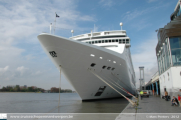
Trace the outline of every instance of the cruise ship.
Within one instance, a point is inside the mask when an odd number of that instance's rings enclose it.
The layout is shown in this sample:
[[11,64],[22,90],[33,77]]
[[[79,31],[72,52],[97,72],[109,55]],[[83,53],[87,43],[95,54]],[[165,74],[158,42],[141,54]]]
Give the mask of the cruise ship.
[[89,100],[102,99],[122,97],[122,95],[129,96],[127,93],[120,89],[120,87],[132,94],[135,94],[136,87],[135,84],[135,74],[132,62],[130,49],[131,45],[130,43],[130,39],[127,35],[125,30],[116,30],[112,31],[93,32],[76,36],[73,36],[69,38],[66,38],[47,33],[41,33],[38,37],[40,43],[42,47],[48,56],[58,69],[63,73],[66,78],[74,88],[79,95],[83,101]]

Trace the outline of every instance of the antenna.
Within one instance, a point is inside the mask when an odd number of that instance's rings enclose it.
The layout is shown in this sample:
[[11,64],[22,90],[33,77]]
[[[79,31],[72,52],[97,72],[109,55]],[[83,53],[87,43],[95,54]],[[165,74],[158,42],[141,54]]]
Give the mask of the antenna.
[[51,35],[52,27],[52,23],[50,23],[50,33]]
[[121,21],[120,25],[121,27],[121,31],[122,29],[123,23]]
[[95,31],[95,23],[94,25],[94,33]]
[[74,30],[71,30],[72,36],[73,37]]

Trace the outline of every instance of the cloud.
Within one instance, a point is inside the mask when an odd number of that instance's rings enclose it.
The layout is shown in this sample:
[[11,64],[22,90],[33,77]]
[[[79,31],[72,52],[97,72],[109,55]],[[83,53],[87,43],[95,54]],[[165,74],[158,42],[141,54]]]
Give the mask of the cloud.
[[140,16],[147,14],[148,14],[159,9],[163,8],[168,6],[170,4],[166,4],[162,5],[158,4],[159,5],[156,5],[152,7],[151,7],[141,10],[137,8],[137,9],[131,11],[127,11],[126,13],[122,15],[124,21],[125,20],[127,22],[131,22],[129,21],[136,19],[134,18],[139,18],[140,21],[140,18],[144,18]]
[[3,68],[0,68],[0,72],[6,72],[9,68],[9,66],[7,66]]
[[[10,73],[10,71],[9,66],[5,66],[4,68],[0,68],[0,80],[9,80],[8,74]],[[10,77],[11,75],[12,74],[9,75]],[[1,84],[2,84],[2,83],[1,82]]]
[[20,67],[16,67],[18,68],[16,69],[19,73],[20,72],[21,77],[22,75],[29,69],[23,66]]
[[[88,28],[82,28],[77,25],[80,22],[92,22],[96,21],[95,16],[93,15],[84,14],[77,10],[77,1],[67,0],[40,0],[36,1],[32,0],[19,0],[15,1],[9,0],[0,0],[0,7],[1,10],[0,15],[0,28],[1,26],[0,33],[0,53],[1,59],[0,66],[8,65],[8,67],[0,67],[0,82],[4,84],[1,85],[16,84],[27,84],[32,85],[39,84],[42,80],[47,81],[47,84],[41,84],[44,88],[48,89],[52,86],[54,86],[54,82],[49,82],[53,77],[55,82],[59,77],[57,69],[55,67],[45,54],[40,45],[36,36],[42,32],[49,32],[49,24],[52,23],[54,24],[55,12],[60,16],[57,20],[57,28],[59,27],[69,29],[71,30],[72,28],[80,30],[85,30]],[[56,34],[62,34],[66,37],[68,37],[67,30],[59,32],[58,28]],[[43,72],[47,75],[42,75]],[[4,80],[9,80],[3,83]],[[49,71],[50,68],[53,71]],[[72,86],[67,86],[70,88]]]
[[35,71],[37,72],[33,72],[32,75],[39,75],[43,73],[42,71]]
[[148,0],[148,3],[154,2],[158,0]]
[[102,6],[107,7],[112,7],[114,4],[113,0],[100,0],[100,2],[99,2]]
[[136,77],[136,82],[137,80],[136,86],[139,87],[140,83],[139,79],[140,77],[139,67],[142,66],[144,66],[144,72],[145,82],[148,82],[154,74],[158,71],[157,60],[156,56],[155,49],[157,42],[157,38],[155,37],[150,38],[152,39],[145,40],[145,42],[141,44],[138,45],[140,46],[135,46],[133,50],[131,50],[135,52],[133,53],[132,54],[132,58],[135,71]]

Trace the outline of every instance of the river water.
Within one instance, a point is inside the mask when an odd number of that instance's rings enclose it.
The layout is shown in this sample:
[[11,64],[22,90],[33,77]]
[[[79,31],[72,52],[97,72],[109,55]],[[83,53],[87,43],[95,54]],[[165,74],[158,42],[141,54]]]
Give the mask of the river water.
[[59,93],[0,93],[0,113],[121,113],[122,110],[127,106],[128,102],[127,100],[123,98],[115,99],[102,100],[94,101],[83,102],[77,93],[61,93],[60,96],[60,107],[56,107],[58,106],[59,97]]

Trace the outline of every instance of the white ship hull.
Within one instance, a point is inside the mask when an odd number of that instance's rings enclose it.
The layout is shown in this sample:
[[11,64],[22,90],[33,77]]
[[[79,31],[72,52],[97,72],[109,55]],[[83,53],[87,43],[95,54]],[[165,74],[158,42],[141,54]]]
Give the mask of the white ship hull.
[[[128,64],[126,60],[125,51],[121,54],[104,48],[73,40],[45,33],[38,35],[38,38],[42,46],[46,53],[59,70],[60,66],[61,66],[61,70],[67,79],[71,84],[82,99],[82,100],[101,99],[108,98],[123,97],[111,88],[88,70],[88,68],[91,68],[98,75],[103,79],[107,81],[111,81],[113,83],[117,83],[123,87],[128,91],[133,94],[135,93],[135,86],[132,81],[132,74],[129,69]],[[103,69],[102,66],[112,67],[110,68],[116,68],[113,70]],[[49,52],[54,51],[55,52],[57,57],[52,57]],[[127,96],[129,96],[128,94],[119,89],[116,89],[120,92]],[[98,93],[98,92],[100,88],[105,89],[101,92],[103,93]],[[97,64],[93,67],[89,66],[93,63]],[[126,44],[121,44],[124,49],[125,45]],[[91,54],[96,56],[90,56]],[[114,64],[113,61],[117,61]],[[101,57],[102,59],[99,58]],[[112,61],[107,61],[110,60]]]

